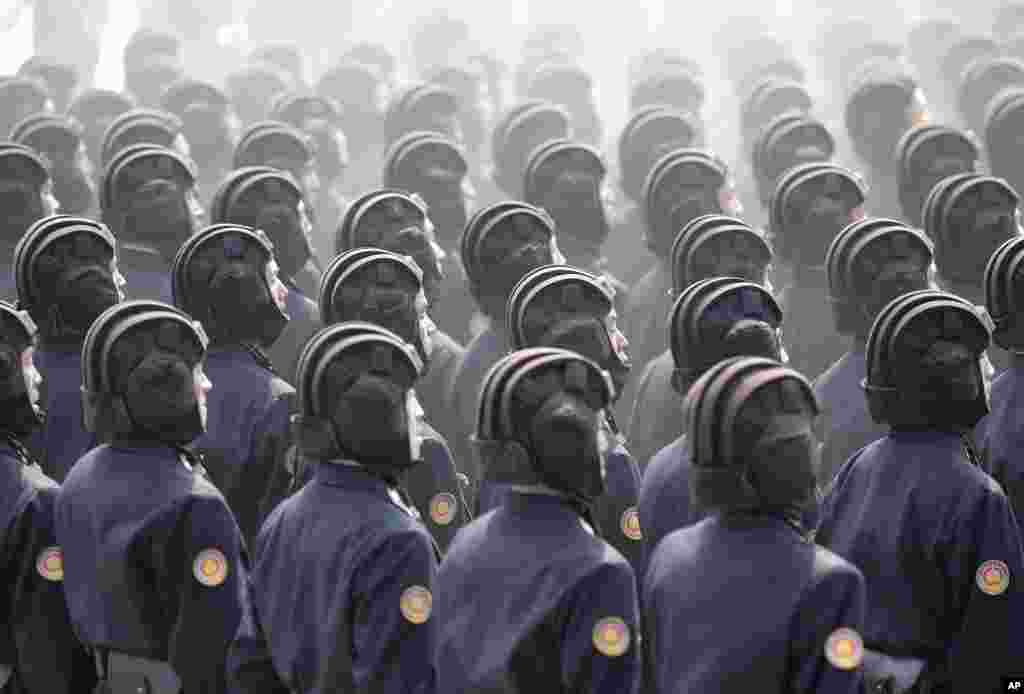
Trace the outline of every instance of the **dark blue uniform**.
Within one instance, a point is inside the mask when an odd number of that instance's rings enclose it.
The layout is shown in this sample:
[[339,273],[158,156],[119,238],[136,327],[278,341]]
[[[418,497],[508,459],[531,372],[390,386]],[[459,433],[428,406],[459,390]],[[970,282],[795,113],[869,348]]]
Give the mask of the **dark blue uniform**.
[[83,428],[80,389],[82,380],[81,373],[81,348],[66,348],[41,349],[35,353],[35,364],[43,377],[41,405],[47,414],[45,424],[30,437],[29,446],[40,461],[45,472],[56,481],[63,481],[71,467],[83,456],[96,445],[95,436]]
[[206,356],[205,371],[213,385],[208,397],[206,433],[197,438],[192,446],[203,455],[212,480],[224,494],[247,541],[255,537],[264,518],[285,495],[292,480],[285,466],[286,452],[291,443],[290,417],[294,403],[294,388],[272,373],[258,355],[243,348],[211,348]]
[[0,276],[0,299],[7,300],[12,303],[17,303],[17,289],[13,273],[9,271],[10,264],[10,260],[5,258],[4,270]]
[[446,392],[446,400],[449,404],[449,410],[454,418],[452,422],[453,432],[448,441],[452,444],[461,470],[467,474],[474,483],[478,483],[480,476],[468,445],[468,439],[476,421],[479,390],[489,369],[512,348],[503,329],[495,326],[493,322],[469,344],[461,361],[451,373],[451,379]]
[[875,422],[868,411],[865,392],[861,384],[866,374],[864,347],[860,346],[846,354],[814,381],[814,392],[821,409],[817,425],[822,443],[821,467],[819,473],[819,485],[824,488],[831,481],[845,462],[857,451],[888,433],[888,427]]
[[453,413],[447,404],[447,390],[466,352],[462,346],[443,331],[437,330],[432,334],[433,350],[425,371],[416,384],[415,390],[426,415],[426,419],[448,440],[458,435],[460,428]]
[[302,349],[310,338],[321,326],[319,310],[315,302],[311,301],[291,280],[284,280],[289,291],[286,300],[286,312],[290,319],[273,345],[267,350],[267,354],[277,373],[286,381],[291,384],[295,383],[298,359]]
[[1024,459],[1020,456],[1024,448],[1024,378],[1024,362],[1020,356],[1014,356],[1010,368],[1000,374],[992,384],[991,397],[991,412],[981,424],[984,428],[982,444],[988,471],[1000,484],[1009,498],[1018,523],[1024,514]]
[[233,691],[310,694],[370,692],[384,694],[433,693],[433,660],[437,624],[435,591],[438,557],[428,533],[383,481],[360,467],[338,463],[318,463],[313,480],[269,515],[256,541],[252,586],[252,610],[243,622],[228,657]]
[[646,554],[649,560],[660,541],[675,530],[697,523],[704,517],[691,502],[689,480],[691,463],[687,439],[684,434],[654,455],[644,471],[639,501],[639,517]]
[[810,379],[815,379],[840,358],[849,348],[850,338],[837,332],[832,308],[827,299],[829,290],[824,271],[805,271],[803,284],[790,284],[780,293],[778,300],[785,316],[784,333],[787,337],[786,346],[789,357],[789,366]]
[[222,495],[199,470],[190,469],[176,450],[163,445],[121,444],[99,446],[74,465],[58,496],[56,511],[56,534],[64,553],[64,586],[70,616],[78,634],[88,646],[169,663],[187,694],[217,694],[226,690],[225,655],[242,615],[248,569],[240,531]]
[[[640,576],[643,566],[644,548],[638,509],[640,499],[641,475],[635,461],[625,446],[620,443],[607,453],[606,462],[605,493],[594,503],[594,517],[600,528],[602,537],[628,560],[636,575]],[[485,481],[481,486],[478,515],[482,515],[498,507],[510,492],[504,485],[498,485]]]
[[61,578],[61,557],[54,529],[54,509],[59,487],[21,452],[0,438],[0,585],[4,587],[0,610],[0,688],[6,694],[27,694],[39,692],[75,694],[89,691],[96,681],[92,659],[75,637],[68,615]]
[[439,570],[436,615],[439,630],[437,656],[437,692],[460,692],[634,694],[638,691],[640,671],[639,618],[634,574],[627,561],[613,548],[586,530],[578,514],[558,497],[513,492],[500,507],[465,527],[452,545]]
[[846,628],[861,632],[866,606],[864,577],[852,564],[806,539],[780,517],[714,516],[667,536],[652,555],[644,583],[645,684],[651,693],[726,692],[853,694],[861,692],[861,670],[836,667],[826,655],[827,642],[838,629]]
[[[960,435],[926,432],[892,434],[869,445],[842,467],[826,497],[817,541],[856,564],[866,577],[869,602],[863,635],[865,647],[891,655],[924,659],[937,671],[950,668],[953,692],[996,691],[1000,676],[1020,671],[1024,635],[1024,554],[1018,525],[1000,485],[966,459]],[[1008,572],[1008,586],[986,586],[992,595],[980,589],[986,574],[997,579],[1003,568]],[[998,573],[985,574],[994,567]]]
[[161,255],[156,251],[139,247],[129,244],[120,244],[118,251],[118,266],[126,282],[123,289],[128,299],[135,300],[155,300],[173,305],[170,271],[167,263]]
[[650,361],[654,359],[667,348],[666,326],[673,299],[668,293],[672,288],[670,275],[663,262],[657,262],[631,290],[624,318],[625,322],[623,331],[629,340],[634,374],[626,386],[616,409],[624,421],[629,418],[636,395],[638,376]]
[[639,463],[645,471],[656,453],[683,434],[682,399],[672,386],[672,376],[675,366],[671,353],[666,351],[647,365],[642,374],[637,389],[629,425],[629,441]]

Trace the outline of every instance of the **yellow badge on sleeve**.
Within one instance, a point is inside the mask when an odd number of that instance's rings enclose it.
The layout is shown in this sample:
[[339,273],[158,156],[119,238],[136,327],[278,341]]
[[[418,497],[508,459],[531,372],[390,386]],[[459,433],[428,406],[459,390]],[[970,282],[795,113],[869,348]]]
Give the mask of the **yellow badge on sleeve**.
[[595,649],[600,653],[608,657],[620,657],[628,651],[631,637],[629,628],[621,618],[615,617],[609,617],[603,619],[596,624],[593,631],[592,638]]
[[863,641],[857,631],[849,628],[841,628],[834,631],[827,640],[825,646],[825,655],[830,664],[841,670],[853,670],[861,664],[863,657]]
[[209,548],[199,553],[196,557],[193,564],[193,575],[199,583],[208,587],[215,587],[221,585],[225,580],[229,572],[229,564],[224,554],[216,548]]
[[447,526],[453,522],[455,518],[457,509],[457,503],[455,497],[449,493],[439,493],[432,498],[430,504],[430,514],[431,518],[436,525]]
[[418,585],[409,587],[403,591],[400,602],[401,611],[406,620],[413,624],[423,624],[429,619],[432,609],[432,593],[426,588]]
[[1009,586],[1010,580],[1010,572],[1008,567],[1004,562],[997,560],[990,560],[984,562],[978,569],[976,575],[976,582],[980,590],[986,594],[992,596],[998,596],[1005,592]]
[[37,558],[36,567],[40,576],[47,580],[55,582],[59,582],[63,580],[63,561],[61,548],[57,546],[51,546],[42,550]]
[[638,541],[642,540],[642,535],[639,517],[636,507],[631,507],[624,512],[621,518],[621,529],[624,535],[629,539],[634,541]]

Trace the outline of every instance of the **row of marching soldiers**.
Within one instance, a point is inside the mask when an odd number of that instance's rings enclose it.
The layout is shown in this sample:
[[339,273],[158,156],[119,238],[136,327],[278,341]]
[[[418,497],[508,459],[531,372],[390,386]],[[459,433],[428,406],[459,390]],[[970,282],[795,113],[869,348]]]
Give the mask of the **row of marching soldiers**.
[[[524,51],[525,97],[550,78],[557,87],[489,124],[456,89],[428,81],[397,91],[384,111],[372,97],[394,66],[370,50],[302,89],[298,55],[277,49],[245,68],[235,94],[179,78],[173,37],[141,32],[125,52],[130,94],[61,91],[61,71],[38,60],[0,86],[0,109],[12,141],[0,144],[1,229],[11,268],[0,313],[3,629],[0,633],[0,692],[216,692],[809,691],[988,692],[1024,668],[1024,551],[1015,511],[1024,505],[1018,353],[1024,349],[1024,238],[1017,221],[1024,70],[994,39],[958,35],[957,24],[934,20],[916,27],[904,45],[868,40],[875,29],[846,21],[829,33],[820,65],[834,91],[816,108],[811,81],[790,47],[755,23],[731,25],[720,45],[741,112],[741,166],[709,153],[700,112],[712,82],[693,61],[662,52],[637,60],[631,75],[634,113],[617,143],[619,192],[606,200],[599,124],[565,32],[544,35]],[[846,137],[827,120],[838,101]],[[944,114],[951,126],[923,124],[926,112]],[[236,115],[252,123],[239,139],[232,134]]]

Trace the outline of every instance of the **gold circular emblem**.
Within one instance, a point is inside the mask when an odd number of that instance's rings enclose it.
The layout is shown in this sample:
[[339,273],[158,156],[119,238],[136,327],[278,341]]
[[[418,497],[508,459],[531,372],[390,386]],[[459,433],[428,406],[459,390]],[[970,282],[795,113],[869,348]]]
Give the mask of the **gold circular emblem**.
[[63,580],[63,561],[61,548],[57,546],[51,546],[41,551],[37,559],[36,565],[37,571],[41,577],[49,581],[58,582]]
[[400,608],[403,615],[409,622],[419,625],[424,623],[429,619],[432,608],[432,595],[429,590],[421,586],[412,586],[403,591],[400,602]]
[[457,503],[455,498],[452,494],[446,493],[439,493],[432,498],[430,504],[430,516],[434,523],[442,526],[446,526],[452,523],[455,518],[457,509]]
[[638,541],[642,540],[642,535],[639,517],[636,507],[631,507],[624,512],[621,518],[621,529],[624,535],[629,539],[634,541]]
[[594,646],[598,652],[609,657],[618,657],[623,655],[628,651],[630,643],[630,632],[628,627],[622,619],[617,617],[607,617],[598,622],[593,629],[592,638]]
[[992,596],[997,596],[1005,592],[1009,586],[1010,580],[1010,574],[1008,566],[1004,562],[997,560],[990,560],[981,564],[976,574],[976,582],[980,590],[986,594]]
[[197,581],[201,584],[208,587],[215,587],[221,585],[225,580],[229,571],[228,561],[222,552],[212,547],[199,553],[196,557],[193,564],[193,573]]
[[861,637],[855,630],[848,628],[840,628],[833,632],[827,640],[825,646],[825,654],[828,661],[835,667],[842,670],[853,670],[859,666],[863,658],[863,643]]

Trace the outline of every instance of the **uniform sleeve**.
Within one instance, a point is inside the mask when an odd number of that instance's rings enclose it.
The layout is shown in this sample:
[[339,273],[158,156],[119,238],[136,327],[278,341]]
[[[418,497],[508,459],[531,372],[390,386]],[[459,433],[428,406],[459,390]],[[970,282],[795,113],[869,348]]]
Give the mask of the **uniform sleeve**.
[[661,417],[666,416],[664,412],[651,412],[648,406],[652,388],[651,383],[654,370],[654,362],[646,365],[636,388],[636,393],[630,418],[627,427],[631,447],[643,469],[649,465],[650,459],[657,451],[652,449],[652,441],[655,435],[654,430]]
[[372,553],[355,573],[352,628],[353,674],[357,692],[364,694],[383,692],[390,694],[429,694],[433,691],[435,676],[433,661],[437,640],[437,619],[431,615],[438,567],[435,551],[428,537],[419,532],[404,532],[391,537]]
[[1020,674],[1021,650],[1024,638],[1024,553],[1018,523],[1004,494],[998,489],[986,494],[969,513],[963,513],[956,523],[956,533],[951,541],[945,572],[956,589],[952,602],[953,614],[963,615],[960,627],[953,636],[950,657],[954,691],[997,691],[1001,675]]
[[[290,690],[281,680],[274,668],[267,641],[262,627],[254,600],[247,600],[244,609],[239,628],[228,654],[228,664],[229,694],[289,694]],[[251,584],[248,593],[252,594]]]
[[178,601],[176,620],[170,625],[169,662],[183,682],[183,690],[191,694],[219,694],[226,689],[226,660],[228,648],[238,630],[247,596],[248,574],[248,560],[237,524],[221,497],[202,497],[194,500],[183,519],[181,582],[176,597]]
[[407,490],[424,523],[442,551],[446,550],[458,530],[471,520],[468,516],[457,475],[457,470],[449,448],[439,434],[424,439],[422,446],[423,464],[412,467],[406,474],[406,484]]
[[618,446],[608,456],[605,494],[598,500],[595,510],[603,537],[627,559],[637,574],[642,571],[644,551],[638,508],[640,492],[640,476],[633,459],[623,446]]
[[295,406],[294,392],[287,392],[276,397],[255,429],[249,462],[229,500],[239,499],[244,503],[232,503],[230,507],[238,512],[238,524],[247,541],[253,540],[259,532],[261,524],[273,509],[287,496],[292,484],[292,474],[289,470],[288,451],[292,443],[290,418]]
[[626,564],[605,565],[582,581],[572,593],[562,649],[562,684],[566,691],[582,694],[638,694],[641,672],[640,636],[638,600],[633,571]]
[[21,513],[10,539],[14,540],[15,572],[11,586],[11,609],[17,662],[13,664],[16,676],[27,692],[71,693],[91,691],[96,682],[95,666],[92,658],[75,636],[65,602],[62,582],[54,573],[55,580],[44,579],[38,564],[44,553],[57,547],[53,515],[57,489],[41,490]]
[[834,568],[816,578],[803,594],[791,630],[790,670],[793,680],[790,690],[811,694],[856,694],[861,691],[863,671],[859,661],[863,656],[863,643],[862,638],[866,605],[866,592],[865,581],[860,571],[849,565]]

